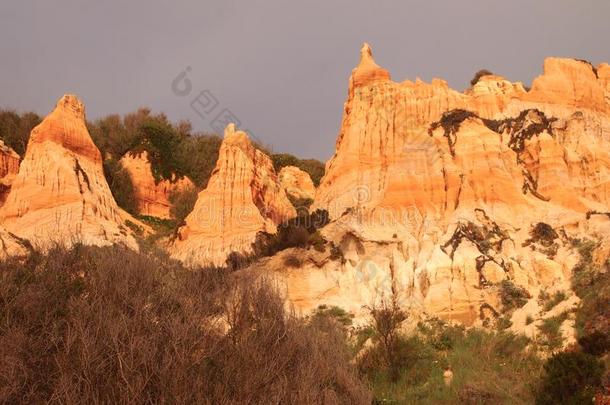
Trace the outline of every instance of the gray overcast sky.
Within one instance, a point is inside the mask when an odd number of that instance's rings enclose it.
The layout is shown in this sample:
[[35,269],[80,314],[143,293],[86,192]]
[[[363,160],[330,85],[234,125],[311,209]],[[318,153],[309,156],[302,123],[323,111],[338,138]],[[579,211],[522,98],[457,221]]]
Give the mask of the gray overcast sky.
[[[195,129],[209,131],[212,118],[225,107],[234,113],[246,128],[276,150],[325,160],[333,154],[351,69],[357,64],[361,42],[371,43],[376,61],[390,71],[394,80],[444,78],[455,88],[464,89],[476,70],[484,67],[515,81],[529,82],[541,72],[544,56],[567,56],[591,60],[594,64],[610,60],[610,0],[556,0],[366,1],[348,0],[276,1],[167,1],[3,0],[0,6],[0,106],[47,114],[61,95],[73,91],[84,101],[90,120],[111,113],[127,113],[143,105],[165,113],[172,119],[190,119]],[[210,115],[202,119],[188,106],[191,99],[207,88],[219,102]],[[171,91],[171,81],[189,65],[192,95],[179,97]]]

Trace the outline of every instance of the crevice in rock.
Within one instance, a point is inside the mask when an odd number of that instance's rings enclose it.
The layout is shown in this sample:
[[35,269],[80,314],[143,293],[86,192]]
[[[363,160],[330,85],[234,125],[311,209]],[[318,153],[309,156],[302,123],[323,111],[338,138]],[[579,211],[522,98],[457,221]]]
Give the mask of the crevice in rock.
[[591,218],[591,216],[596,215],[604,215],[610,218],[610,212],[602,212],[593,210],[586,212],[586,218],[587,220]]
[[74,171],[77,177],[78,181],[79,190],[82,195],[84,192],[80,179],[82,175],[83,180],[87,186],[87,187],[90,192],[92,191],[89,179],[87,174],[83,169],[80,164],[78,158],[74,158]]

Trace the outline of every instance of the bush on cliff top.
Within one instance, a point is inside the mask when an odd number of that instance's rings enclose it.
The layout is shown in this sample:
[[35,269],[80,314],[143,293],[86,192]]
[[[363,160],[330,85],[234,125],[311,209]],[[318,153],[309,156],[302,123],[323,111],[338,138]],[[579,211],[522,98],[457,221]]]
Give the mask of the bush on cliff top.
[[315,159],[300,159],[290,154],[284,153],[279,154],[272,154],[271,157],[276,171],[278,174],[282,167],[289,166],[295,166],[308,173],[316,187],[320,184],[320,181],[325,172],[325,164]]
[[473,86],[476,85],[481,78],[485,76],[492,75],[494,73],[486,69],[481,69],[475,73],[475,76],[471,79],[470,83],[472,87]]

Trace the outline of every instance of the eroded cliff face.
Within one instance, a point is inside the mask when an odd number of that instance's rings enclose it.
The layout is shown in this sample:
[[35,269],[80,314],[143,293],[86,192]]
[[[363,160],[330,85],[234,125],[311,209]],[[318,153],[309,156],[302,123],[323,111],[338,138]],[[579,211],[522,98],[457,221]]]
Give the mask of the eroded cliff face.
[[11,233],[29,241],[36,247],[45,249],[54,244],[69,245],[76,243],[94,245],[123,244],[137,250],[137,245],[129,229],[124,225],[124,221],[104,177],[100,152],[93,142],[86,128],[84,105],[73,95],[65,95],[58,102],[55,109],[32,131],[25,155],[6,201],[0,210],[0,223]]
[[0,139],[0,206],[3,205],[10,190],[13,181],[19,169],[20,157],[13,149],[4,144],[4,142]]
[[286,166],[281,168],[278,176],[280,184],[287,194],[293,201],[302,200],[313,200],[316,189],[308,173],[294,166]]
[[167,219],[171,218],[170,212],[171,206],[170,200],[170,195],[175,192],[180,192],[195,188],[193,182],[187,177],[174,178],[170,180],[161,180],[157,181],[154,177],[147,151],[137,153],[133,153],[129,152],[121,159],[120,163],[130,176],[133,186],[139,214],[144,215]]
[[256,234],[261,231],[272,233],[276,233],[276,225],[296,215],[295,209],[288,199],[277,178],[271,159],[253,146],[246,133],[237,129],[231,124],[226,127],[217,163],[205,190],[200,192],[193,211],[187,216],[185,225],[179,229],[178,236],[169,247],[172,256],[182,261],[189,266],[224,265],[229,254],[233,252],[244,254],[251,253]]
[[[327,240],[340,250],[343,260],[304,258],[302,268],[292,270],[278,265],[276,274],[285,282],[287,297],[304,312],[321,304],[338,305],[358,313],[373,300],[390,294],[413,313],[429,314],[470,324],[496,318],[501,311],[498,283],[505,279],[527,289],[534,298],[540,290],[570,289],[570,273],[578,258],[570,243],[572,238],[610,239],[610,218],[604,215],[587,215],[590,211],[605,212],[610,211],[610,112],[607,64],[595,70],[588,63],[570,59],[549,58],[544,62],[544,73],[534,80],[531,90],[495,75],[486,76],[464,93],[453,90],[442,80],[396,83],[373,60],[369,45],[362,47],[360,64],[352,73],[335,155],[329,161],[311,209],[327,209],[334,221],[321,231]],[[532,233],[538,223],[549,224],[558,235],[552,241],[532,242]],[[525,327],[524,316],[514,327]]]

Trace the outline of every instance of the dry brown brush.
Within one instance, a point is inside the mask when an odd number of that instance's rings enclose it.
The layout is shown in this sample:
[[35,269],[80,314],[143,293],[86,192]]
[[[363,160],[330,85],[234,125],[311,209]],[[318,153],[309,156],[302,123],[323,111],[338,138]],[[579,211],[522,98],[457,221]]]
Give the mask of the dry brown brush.
[[309,322],[286,311],[283,302],[267,282],[247,280],[241,281],[224,270],[212,269],[186,270],[177,263],[161,257],[146,256],[117,247],[97,248],[78,246],[69,250],[57,248],[45,255],[35,254],[25,262],[11,261],[0,263],[0,403],[37,403],[41,402],[90,403],[204,403],[224,404],[335,403],[370,403],[369,393],[348,363],[348,353],[340,329]]

